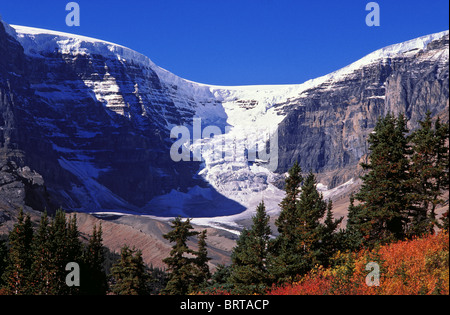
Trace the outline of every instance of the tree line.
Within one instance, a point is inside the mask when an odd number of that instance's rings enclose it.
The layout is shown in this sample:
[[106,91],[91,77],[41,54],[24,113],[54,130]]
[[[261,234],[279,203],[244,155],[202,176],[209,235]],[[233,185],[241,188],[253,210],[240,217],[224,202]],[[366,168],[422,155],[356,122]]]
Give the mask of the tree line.
[[251,227],[242,230],[231,255],[232,264],[228,266],[220,266],[209,280],[206,271],[195,281],[201,265],[206,269],[207,257],[204,252],[200,263],[196,258],[187,258],[188,254],[196,254],[185,246],[187,238],[196,234],[187,219],[184,224],[180,218],[174,221],[173,230],[167,238],[176,243],[169,258],[164,261],[170,264],[169,284],[164,291],[168,294],[185,294],[191,292],[227,293],[242,294],[264,293],[274,284],[292,283],[318,266],[328,267],[336,252],[355,252],[365,248],[369,249],[396,241],[432,234],[437,229],[449,230],[448,210],[439,220],[436,214],[437,207],[449,202],[443,198],[443,192],[449,190],[449,125],[441,123],[439,118],[433,123],[429,111],[424,120],[420,122],[420,128],[413,132],[409,132],[404,114],[396,116],[389,114],[378,120],[373,132],[368,136],[369,152],[367,161],[361,164],[365,171],[359,191],[351,195],[346,227],[338,229],[343,220],[334,218],[332,200],[324,200],[323,196],[317,189],[316,177],[311,171],[305,175],[297,162],[291,168],[285,181],[285,197],[280,204],[281,212],[275,223],[279,235],[274,238],[269,223],[270,218],[266,212],[264,200],[258,206]]
[[364,248],[372,249],[377,246],[434,233],[437,229],[448,230],[449,226],[448,210],[441,218],[437,218],[436,208],[449,202],[443,198],[443,193],[449,189],[449,125],[441,123],[439,118],[433,123],[430,112],[427,112],[424,120],[420,122],[420,128],[413,132],[408,131],[406,119],[402,113],[396,116],[389,114],[378,120],[373,132],[368,136],[369,152],[367,161],[361,164],[365,172],[360,190],[351,195],[346,227],[337,229],[344,218],[334,219],[332,202],[324,200],[322,194],[317,191],[315,175],[311,172],[304,176],[298,162],[292,166],[285,181],[286,196],[280,204],[281,212],[275,223],[279,235],[273,239],[269,224],[269,217],[266,213],[264,201],[258,206],[251,228],[243,230],[232,253],[232,264],[228,266],[221,266],[213,277],[209,291],[213,292],[219,287],[228,292],[242,294],[263,293],[274,284],[292,283],[319,265],[327,268],[334,254],[338,252],[355,252]]
[[[0,295],[103,295],[107,294],[130,295],[139,295],[157,293],[166,280],[166,273],[160,269],[146,266],[143,260],[141,251],[131,248],[126,245],[122,247],[120,255],[110,252],[103,244],[101,223],[94,226],[91,234],[88,239],[83,239],[78,229],[76,215],[68,216],[63,210],[58,210],[53,217],[49,217],[47,213],[43,213],[38,226],[34,228],[29,215],[20,210],[17,222],[5,240],[0,240]],[[71,270],[66,269],[69,263],[76,263],[79,268],[80,281],[78,285],[68,285],[67,280]]]
[[[427,113],[418,130],[409,133],[404,115],[393,116],[389,114],[379,120],[368,138],[369,154],[362,166],[365,171],[359,191],[351,195],[346,227],[340,228],[343,218],[334,219],[332,200],[326,200],[317,189],[316,177],[311,171],[305,175],[297,162],[291,167],[285,180],[285,196],[279,206],[281,211],[275,222],[278,234],[273,236],[263,200],[258,206],[250,227],[242,230],[231,255],[231,265],[219,265],[213,275],[210,270],[206,241],[208,233],[194,231],[189,219],[175,218],[171,223],[171,230],[162,236],[173,244],[168,257],[163,260],[168,270],[151,269],[144,265],[141,251],[124,246],[107,269],[105,260],[108,253],[103,246],[101,226],[94,226],[90,239],[82,244],[76,224],[76,217],[69,218],[60,210],[51,221],[44,213],[37,230],[32,229],[30,219],[21,212],[18,221],[8,236],[8,248],[0,242],[0,288],[7,294],[112,294],[135,295],[156,294],[181,295],[192,293],[224,292],[238,294],[264,293],[274,284],[292,283],[318,266],[328,267],[337,252],[355,252],[363,248],[370,248],[404,239],[424,236],[438,229],[448,230],[448,210],[441,218],[437,218],[436,209],[447,202],[442,193],[449,190],[449,125],[431,119],[431,114]],[[81,287],[68,287],[65,283],[65,264],[78,261],[81,267]],[[197,239],[196,249],[189,248],[188,242]]]
[[449,190],[449,125],[441,123],[439,118],[433,123],[431,117],[431,112],[427,112],[424,120],[420,122],[420,128],[410,134],[405,117],[401,114],[396,117],[390,114],[378,121],[373,132],[368,139],[370,152],[369,161],[361,166],[368,172],[362,178],[363,183],[360,191],[352,196],[349,209],[347,229],[349,236],[349,247],[354,249],[363,246],[372,247],[379,243],[387,243],[393,241],[431,233],[438,228],[448,229],[448,211],[444,215],[443,220],[438,219],[436,213],[437,207],[449,202],[443,198],[443,192]]

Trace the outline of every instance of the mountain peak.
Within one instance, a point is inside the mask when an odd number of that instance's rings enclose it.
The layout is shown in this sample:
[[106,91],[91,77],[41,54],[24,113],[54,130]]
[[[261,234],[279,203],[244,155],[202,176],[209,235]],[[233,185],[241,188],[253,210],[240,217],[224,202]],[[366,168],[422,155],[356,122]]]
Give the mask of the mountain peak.
[[[29,121],[18,127],[24,139],[33,139],[24,126],[34,126],[40,132],[39,145],[30,142],[22,150],[28,152],[36,151],[36,146],[48,149],[30,167],[40,173],[63,206],[73,210],[134,212],[164,216],[181,214],[192,217],[213,217],[244,212],[244,217],[253,210],[262,198],[267,201],[267,211],[276,211],[283,192],[275,183],[282,181],[283,174],[297,160],[303,169],[315,171],[329,196],[334,196],[341,184],[344,191],[357,181],[359,161],[367,154],[366,137],[372,130],[377,118],[388,111],[405,113],[413,126],[422,118],[428,108],[437,116],[448,105],[448,64],[441,62],[448,59],[448,51],[438,39],[448,36],[448,31],[424,36],[380,49],[337,71],[301,84],[252,86],[216,86],[189,81],[157,66],[148,57],[124,46],[84,36],[15,25],[16,47],[22,45],[27,58],[22,58],[24,77],[29,84],[25,98],[34,97],[29,103],[14,105],[30,115]],[[171,138],[171,128],[181,126],[190,131],[188,150],[202,149],[202,161],[179,163],[171,160],[169,152],[176,139]],[[249,145],[261,147],[269,142],[261,136],[268,131],[277,132],[279,143],[276,159],[279,167],[275,170],[268,166],[271,160],[259,158],[249,161]],[[237,151],[242,149],[237,159],[215,158],[214,148],[223,148],[222,143],[234,144]],[[221,135],[199,139],[192,134],[197,120],[201,135],[209,125],[221,131]],[[3,61],[13,58],[6,48]],[[50,151],[54,160],[44,163]]]

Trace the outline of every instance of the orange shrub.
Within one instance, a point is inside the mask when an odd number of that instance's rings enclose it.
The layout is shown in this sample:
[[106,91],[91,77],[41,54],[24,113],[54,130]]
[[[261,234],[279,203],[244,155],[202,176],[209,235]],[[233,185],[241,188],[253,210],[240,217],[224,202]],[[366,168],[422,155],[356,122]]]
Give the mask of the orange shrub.
[[[267,293],[273,295],[322,295],[329,294],[342,295],[346,294],[355,295],[368,295],[372,294],[391,295],[445,294],[449,295],[449,233],[440,233],[435,235],[431,235],[426,237],[392,243],[370,251],[364,250],[357,253],[339,253],[333,258],[334,266],[328,269],[318,268],[305,276],[297,283],[273,288]],[[365,270],[368,262],[376,262],[380,267],[380,286],[368,286],[365,281],[370,271]]]

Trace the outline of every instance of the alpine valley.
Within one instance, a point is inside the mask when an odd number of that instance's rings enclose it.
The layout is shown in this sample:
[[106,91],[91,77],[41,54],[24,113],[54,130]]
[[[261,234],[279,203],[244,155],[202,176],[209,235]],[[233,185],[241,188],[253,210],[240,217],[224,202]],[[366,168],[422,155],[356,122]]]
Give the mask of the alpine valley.
[[[335,215],[345,215],[348,194],[358,188],[362,170],[359,165],[368,156],[367,139],[379,117],[389,113],[405,113],[410,130],[414,130],[427,111],[447,122],[449,106],[449,32],[445,31],[382,48],[335,72],[301,84],[268,86],[214,86],[185,80],[157,66],[146,56],[120,45],[71,34],[8,24],[0,20],[0,227],[11,228],[20,207],[30,212],[53,211],[59,207],[78,214],[80,229],[88,232],[94,221],[104,220],[104,244],[116,250],[125,240],[149,248],[144,254],[146,261],[158,266],[170,247],[160,236],[168,229],[167,221],[176,216],[191,217],[196,226],[208,226],[215,264],[226,262],[235,235],[254,213],[258,203],[263,199],[269,215],[274,219],[279,211],[278,204],[284,196],[283,177],[296,160],[305,172],[312,170],[320,181],[318,188],[336,203]],[[169,152],[176,139],[170,135],[175,126],[184,126],[194,133],[197,122],[203,131],[207,126],[216,126],[223,134],[213,137],[192,138],[184,144],[190,151],[201,150],[203,159],[175,162]],[[277,133],[278,151],[270,153],[270,159],[250,159],[248,143],[262,145],[271,142],[261,136],[266,130]],[[247,153],[226,156],[216,154],[223,143],[234,143],[234,149]]]

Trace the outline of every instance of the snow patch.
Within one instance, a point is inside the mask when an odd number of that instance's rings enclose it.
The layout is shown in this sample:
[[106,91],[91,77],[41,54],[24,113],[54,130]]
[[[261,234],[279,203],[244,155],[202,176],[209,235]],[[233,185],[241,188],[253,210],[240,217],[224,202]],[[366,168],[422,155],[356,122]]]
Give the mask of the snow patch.
[[[140,66],[147,76],[133,86],[133,93],[138,97],[144,113],[151,112],[145,104],[155,93],[146,84],[151,74],[156,73],[161,82],[164,92],[180,113],[188,113],[202,119],[203,127],[210,125],[219,127],[223,132],[227,126],[227,133],[207,139],[201,139],[191,144],[191,149],[201,147],[203,160],[197,175],[203,177],[211,187],[193,187],[185,192],[173,190],[165,195],[154,198],[143,209],[136,209],[142,214],[160,213],[162,209],[167,209],[167,216],[183,215],[197,218],[193,222],[205,225],[226,226],[232,230],[238,227],[235,221],[251,218],[261,200],[265,201],[267,210],[270,215],[276,215],[279,211],[278,205],[285,193],[271,184],[281,176],[268,170],[263,159],[252,160],[242,151],[252,145],[263,145],[266,139],[260,136],[268,132],[274,132],[285,117],[282,113],[283,106],[288,106],[293,102],[298,105],[298,99],[307,96],[307,91],[322,84],[327,88],[331,88],[336,81],[367,65],[405,54],[410,54],[425,49],[430,42],[447,35],[448,31],[432,34],[380,49],[343,68],[332,73],[300,84],[252,86],[217,86],[198,83],[184,79],[156,65],[147,57],[131,49],[109,42],[78,35],[21,26],[14,26],[14,35],[24,48],[26,54],[43,59],[45,54],[57,52],[64,54],[79,55],[91,55],[98,54],[124,64]],[[96,168],[88,159],[81,157],[77,160],[59,159],[61,166],[77,176],[85,184],[86,190],[77,187],[73,188],[81,199],[83,194],[89,193],[97,203],[93,206],[99,209],[129,210],[131,207],[95,180],[103,169]],[[126,105],[115,78],[107,72],[102,81],[83,81],[92,92],[92,97],[112,109]],[[324,194],[325,199],[332,198],[353,184],[353,179],[340,186],[330,190],[320,183],[317,188]],[[61,86],[53,91],[39,92],[43,96],[54,99],[62,99],[71,93],[67,87]],[[78,129],[78,136],[88,138],[95,137],[96,133]],[[67,149],[54,146],[55,150],[65,153],[77,153]],[[223,147],[224,143],[232,143],[235,147]],[[169,128],[169,117],[163,115]],[[382,98],[382,96],[373,96],[370,98]],[[218,155],[217,148],[223,149]],[[235,155],[229,153],[235,149]],[[163,113],[170,113],[163,108]]]

